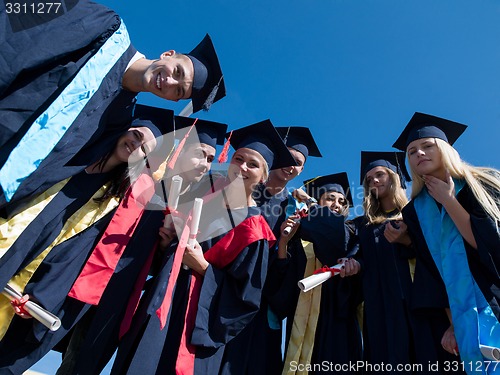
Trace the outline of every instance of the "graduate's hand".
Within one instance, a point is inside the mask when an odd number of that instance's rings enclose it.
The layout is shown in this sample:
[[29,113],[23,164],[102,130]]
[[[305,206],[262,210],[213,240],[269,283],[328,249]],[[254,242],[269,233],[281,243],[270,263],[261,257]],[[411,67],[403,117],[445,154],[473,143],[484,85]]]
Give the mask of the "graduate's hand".
[[[291,215],[283,222],[280,228],[280,237],[279,242],[284,241],[285,244],[289,242],[289,240],[293,237],[300,225],[300,220],[299,222],[300,216],[298,215]],[[291,228],[289,233],[285,233],[285,228],[288,228],[287,227]]]
[[159,232],[160,240],[158,245],[161,250],[165,250],[169,245],[176,237],[176,233],[175,228],[166,228],[162,226],[162,227],[159,228]]
[[300,202],[304,202],[308,199],[310,199],[310,197],[304,190],[300,189],[296,189],[292,192],[292,196]]
[[449,172],[450,171],[446,171],[446,181],[443,181],[435,177],[428,175],[424,175],[423,179],[429,193],[436,201],[444,206],[449,202],[455,199],[455,191],[454,182]]
[[[297,220],[301,217],[298,215],[290,215],[282,224],[280,228],[280,235],[278,243],[278,247],[277,256],[280,259],[287,259],[287,249],[288,243],[292,237],[293,237],[301,223]],[[285,228],[289,228],[290,232],[285,231]]]
[[204,275],[209,264],[204,257],[203,252],[201,247],[196,240],[194,245],[187,244],[184,252],[183,259],[183,264],[184,264],[195,271],[201,275]]
[[393,243],[400,243],[406,246],[410,246],[412,242],[407,230],[407,226],[404,222],[400,220],[395,221],[386,223],[384,231],[384,235],[388,242]]
[[352,258],[340,258],[339,260],[338,258],[338,263],[343,265],[342,269],[340,271],[339,276],[343,278],[347,276],[350,276],[355,275],[359,273],[361,269],[360,263],[356,260]]
[[15,314],[23,318],[24,319],[29,319],[33,317],[24,309],[24,305],[29,299],[29,295],[25,294],[27,295],[22,296],[22,298],[16,300],[12,300],[11,303],[12,307],[14,308]]
[[452,324],[445,332],[442,338],[441,343],[442,347],[448,352],[457,356],[458,356],[458,348],[454,332],[454,328]]

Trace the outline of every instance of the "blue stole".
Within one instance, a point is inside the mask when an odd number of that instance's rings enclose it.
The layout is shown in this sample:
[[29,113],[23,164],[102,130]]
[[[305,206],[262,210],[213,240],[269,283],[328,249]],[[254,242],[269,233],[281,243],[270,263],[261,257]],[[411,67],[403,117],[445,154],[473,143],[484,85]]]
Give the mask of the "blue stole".
[[[487,366],[489,361],[484,358],[480,350],[480,344],[500,348],[500,325],[487,301],[476,283],[470,271],[463,239],[454,223],[443,207],[440,211],[435,201],[425,187],[414,200],[414,205],[421,228],[430,252],[445,284],[453,319],[455,335],[465,371],[469,374],[500,374],[500,366],[495,366],[497,362]],[[462,189],[465,183],[463,180],[454,180],[456,195]]]
[[305,205],[304,203],[300,203],[293,197],[291,192],[289,190],[288,193],[288,202],[286,208],[286,217],[288,217],[295,214],[297,210],[298,210],[302,209]]
[[5,163],[0,170],[0,185],[3,190],[6,201],[10,201],[24,179],[32,174],[49,154],[69,129],[72,124],[100,86],[106,76],[130,45],[130,39],[123,20],[119,28],[101,47],[89,60],[55,100],[51,104],[33,123],[14,149],[13,149]]

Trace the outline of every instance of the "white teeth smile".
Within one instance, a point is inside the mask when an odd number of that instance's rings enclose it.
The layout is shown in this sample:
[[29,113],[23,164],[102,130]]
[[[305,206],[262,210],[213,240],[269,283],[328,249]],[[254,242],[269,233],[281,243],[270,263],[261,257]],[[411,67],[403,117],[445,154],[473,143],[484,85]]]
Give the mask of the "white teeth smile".
[[131,150],[127,145],[125,146],[127,151],[129,154],[133,152]]
[[156,87],[161,90],[161,77],[159,73],[156,80]]

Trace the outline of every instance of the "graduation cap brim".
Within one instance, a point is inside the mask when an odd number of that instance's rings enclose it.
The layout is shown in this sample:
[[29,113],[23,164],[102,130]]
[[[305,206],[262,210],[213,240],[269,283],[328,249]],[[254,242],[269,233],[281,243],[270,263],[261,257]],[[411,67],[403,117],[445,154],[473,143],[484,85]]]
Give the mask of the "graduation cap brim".
[[[362,151],[361,155],[360,182],[361,186],[367,172],[378,166],[386,167],[392,170],[400,176],[404,178],[407,182],[412,181],[406,167],[405,160],[406,155],[405,152],[398,152],[394,151],[390,152],[366,151]],[[404,180],[400,183],[404,186]]]
[[344,194],[349,203],[349,207],[353,207],[353,201],[351,192],[350,183],[346,172],[339,172],[341,173],[332,174],[318,177],[304,181],[303,183],[307,193],[311,196],[318,200],[319,200],[324,193],[330,191],[336,191],[342,193],[336,189],[331,189],[332,185],[339,185],[344,192]]
[[[225,135],[226,134],[228,125],[221,123],[212,121],[204,120],[198,118],[195,125],[196,130],[200,143],[204,143],[209,145],[215,148],[217,144],[218,145],[222,145],[224,143]],[[194,123],[194,119],[192,118],[181,116],[175,116],[175,129],[182,129],[190,126]]]
[[197,112],[202,109],[208,110],[212,104],[223,98],[226,94],[226,90],[223,75],[217,54],[211,38],[208,33],[202,40],[191,52],[185,54],[190,58],[193,63],[194,69],[194,79],[191,98],[193,107],[193,112]]
[[[279,133],[284,142],[287,146],[295,149],[300,152],[304,154],[306,158],[309,156],[318,157],[322,157],[321,153],[309,128],[305,127],[291,126],[289,127],[276,127],[277,132]],[[303,149],[305,146],[306,150]]]
[[460,136],[466,130],[467,126],[463,124],[435,116],[417,112],[416,111],[394,144],[393,147],[402,151],[406,152],[409,143],[417,139],[426,138],[438,138],[448,142],[451,146]]
[[[236,150],[240,148],[250,148],[260,153],[268,163],[270,170],[297,165],[295,160],[273,125],[270,120],[266,120],[232,131],[230,142],[231,146]],[[272,152],[272,163],[269,163],[269,157],[265,154],[269,151]],[[229,137],[231,133],[227,133],[225,137]]]

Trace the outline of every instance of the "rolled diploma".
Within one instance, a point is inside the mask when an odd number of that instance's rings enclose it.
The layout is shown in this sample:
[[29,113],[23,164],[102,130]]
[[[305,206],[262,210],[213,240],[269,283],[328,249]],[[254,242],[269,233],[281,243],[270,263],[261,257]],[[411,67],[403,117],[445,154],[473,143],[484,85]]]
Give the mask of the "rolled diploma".
[[192,213],[192,218],[190,230],[190,236],[188,242],[188,244],[192,246],[194,244],[198,230],[201,213],[203,204],[203,200],[200,198],[195,198]]
[[[285,235],[289,235],[292,229],[292,227],[290,226],[286,226],[284,230],[283,229],[283,234]],[[294,220],[295,223],[300,221],[300,217],[299,217],[295,219]]]
[[[61,322],[59,318],[53,314],[48,311],[44,309],[39,305],[31,301],[27,301],[23,308],[35,319],[51,330],[51,331],[55,331],[60,328]],[[2,294],[11,300],[17,300],[23,297],[21,294],[11,286],[8,283],[4,288]]]
[[500,348],[493,347],[484,345],[480,345],[480,350],[483,356],[492,361],[500,361]]
[[[321,272],[323,273],[314,274],[299,281],[298,284],[299,288],[304,292],[306,292],[315,287],[321,284],[333,276],[331,272]],[[340,270],[342,266],[342,264],[338,264],[329,268],[334,269],[336,269]]]
[[[193,207],[192,212],[192,218],[190,230],[190,235],[188,240],[188,244],[192,246],[194,245],[196,239],[196,235],[198,231],[199,223],[201,215],[201,212],[203,204],[203,200],[199,198],[195,198]],[[183,269],[187,270],[190,268],[186,265],[184,264],[182,265]]]
[[[168,199],[168,206],[170,210],[176,210],[178,205],[179,197],[183,179],[181,176],[177,175],[172,177],[172,179]],[[171,215],[167,215],[164,222],[164,228],[170,227],[172,220]]]

